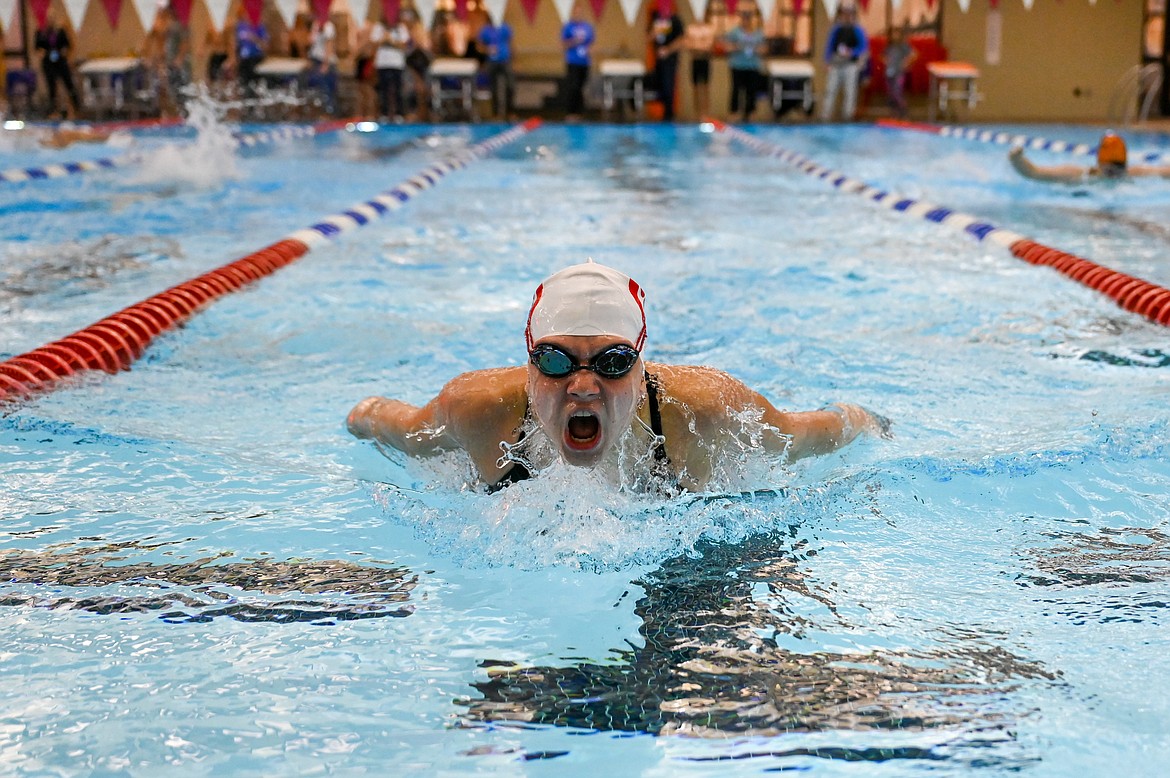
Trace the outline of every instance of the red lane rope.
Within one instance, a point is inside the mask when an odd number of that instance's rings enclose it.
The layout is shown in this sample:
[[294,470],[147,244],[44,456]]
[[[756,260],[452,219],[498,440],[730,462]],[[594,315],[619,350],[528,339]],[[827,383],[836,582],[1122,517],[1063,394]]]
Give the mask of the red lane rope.
[[[0,403],[28,397],[81,370],[102,370],[109,373],[125,370],[144,353],[155,337],[185,321],[210,302],[268,275],[298,259],[311,250],[311,244],[368,222],[370,217],[388,213],[447,174],[539,125],[539,121],[532,120],[474,146],[460,158],[452,158],[428,169],[424,183],[411,180],[409,190],[399,187],[347,212],[344,218],[362,217],[344,226],[338,226],[341,216],[294,234],[244,257],[190,279],[121,310],[66,337],[0,363]],[[318,132],[344,127],[349,121],[340,120],[317,125]],[[363,208],[368,215],[357,214]]]

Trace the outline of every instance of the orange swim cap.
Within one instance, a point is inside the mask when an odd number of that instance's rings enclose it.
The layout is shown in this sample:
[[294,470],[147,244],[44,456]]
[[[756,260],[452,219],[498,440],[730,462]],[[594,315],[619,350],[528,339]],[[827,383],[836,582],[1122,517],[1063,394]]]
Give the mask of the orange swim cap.
[[1124,140],[1120,136],[1108,131],[1101,139],[1097,152],[1097,160],[1098,166],[1103,168],[1110,165],[1118,165],[1125,168],[1127,158],[1127,152]]

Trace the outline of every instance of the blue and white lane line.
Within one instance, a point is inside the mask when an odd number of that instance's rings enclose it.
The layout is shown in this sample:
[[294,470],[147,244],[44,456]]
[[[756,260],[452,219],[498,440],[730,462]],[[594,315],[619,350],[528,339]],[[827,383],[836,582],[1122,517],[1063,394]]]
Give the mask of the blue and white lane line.
[[472,162],[487,155],[540,125],[540,119],[531,119],[451,156],[421,171],[395,187],[382,193],[367,201],[353,205],[346,210],[328,217],[313,225],[285,236],[284,240],[293,240],[305,244],[309,249],[397,210],[419,193],[433,187],[448,174],[466,167]]
[[[882,120],[877,123],[881,127],[921,130],[942,136],[993,144],[1009,146],[1020,146],[1026,149],[1059,153],[1065,153],[1077,156],[1094,156],[1098,148],[1097,144],[1075,143],[1024,134],[956,126]],[[1170,158],[1170,153],[1159,151],[1148,151],[1129,154],[1130,162],[1153,164],[1163,162]]]
[[[0,183],[20,183],[26,181],[52,179],[90,172],[131,166],[141,163],[148,155],[142,152],[133,152],[118,156],[77,162],[51,164],[38,167],[9,169],[0,172]],[[236,135],[237,146],[244,147],[254,147],[261,144],[314,136],[326,132],[332,131],[345,126],[345,122],[335,122],[320,128],[314,125],[293,127]]]
[[890,210],[921,218],[967,234],[979,241],[986,241],[1008,248],[1026,236],[997,226],[978,217],[967,214],[924,200],[913,199],[868,184],[839,172],[821,166],[809,158],[760,139],[735,127],[716,121],[713,126],[761,154],[778,158],[806,173],[842,191],[856,194]]

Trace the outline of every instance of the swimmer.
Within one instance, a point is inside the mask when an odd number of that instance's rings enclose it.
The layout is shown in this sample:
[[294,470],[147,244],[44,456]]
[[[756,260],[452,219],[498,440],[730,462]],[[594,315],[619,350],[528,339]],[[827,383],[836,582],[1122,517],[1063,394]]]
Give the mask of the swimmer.
[[[643,292],[637,283],[614,269],[591,262],[568,267],[546,279],[536,290],[526,327],[527,365],[466,372],[450,381],[431,402],[420,408],[395,399],[366,397],[348,414],[347,427],[353,435],[393,447],[412,456],[426,457],[452,450],[465,450],[490,492],[532,476],[534,459],[507,455],[541,442],[548,461],[535,462],[537,470],[558,457],[569,465],[618,472],[623,451],[641,453],[652,478],[663,481],[663,491],[703,489],[716,469],[718,453],[751,447],[792,459],[833,451],[863,433],[888,435],[889,422],[856,405],[840,403],[820,410],[793,413],[777,410],[768,400],[728,374],[710,368],[644,362],[641,355],[647,335]],[[764,426],[754,440],[743,419],[756,417]]]
[[1097,164],[1088,168],[1076,165],[1037,166],[1026,158],[1022,146],[1014,146],[1009,153],[1009,159],[1013,167],[1023,176],[1039,181],[1078,184],[1094,180],[1121,180],[1129,177],[1150,176],[1170,178],[1170,168],[1145,165],[1128,166],[1126,145],[1121,137],[1108,131],[1100,141],[1097,152]]
[[104,143],[110,138],[111,132],[91,128],[62,126],[43,136],[39,140],[40,145],[55,149],[64,148],[78,142]]

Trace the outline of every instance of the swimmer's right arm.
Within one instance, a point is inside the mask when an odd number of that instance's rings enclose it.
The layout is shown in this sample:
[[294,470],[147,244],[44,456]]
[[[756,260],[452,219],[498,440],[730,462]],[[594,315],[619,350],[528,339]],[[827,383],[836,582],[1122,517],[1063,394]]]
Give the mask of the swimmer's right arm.
[[445,433],[445,426],[439,418],[441,407],[437,398],[421,408],[409,404],[399,400],[376,396],[363,399],[350,412],[347,418],[347,427],[350,433],[359,438],[372,439],[391,446],[411,456],[426,456],[453,447],[453,443]]
[[1014,146],[1009,153],[1009,160],[1014,168],[1020,175],[1034,180],[1061,183],[1081,183],[1085,177],[1085,170],[1079,167],[1067,165],[1046,167],[1039,167],[1025,157],[1023,146]]

